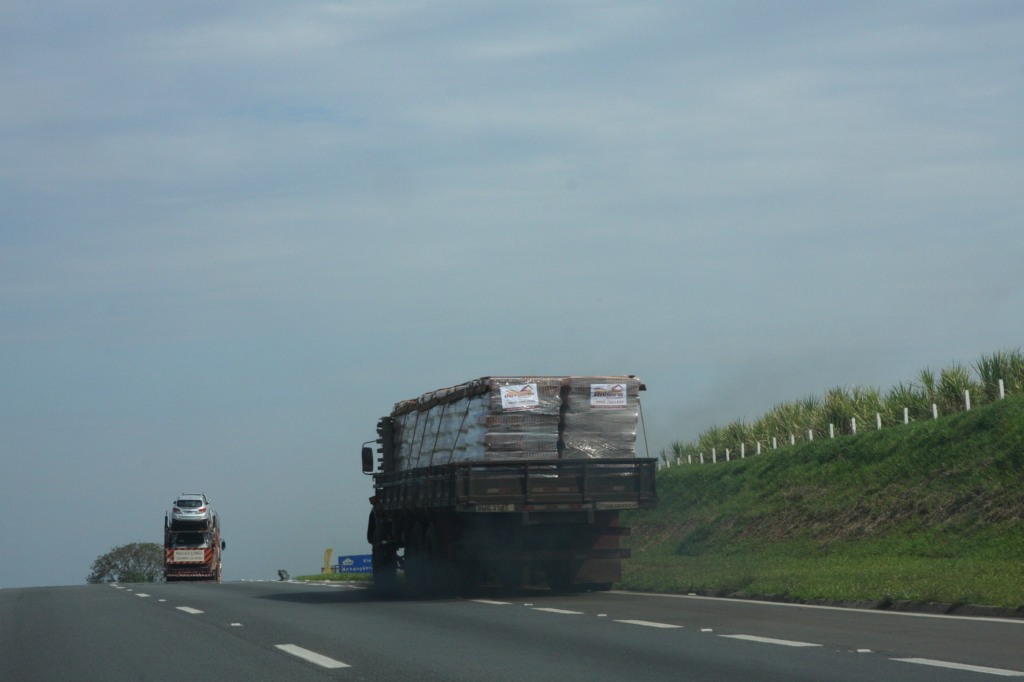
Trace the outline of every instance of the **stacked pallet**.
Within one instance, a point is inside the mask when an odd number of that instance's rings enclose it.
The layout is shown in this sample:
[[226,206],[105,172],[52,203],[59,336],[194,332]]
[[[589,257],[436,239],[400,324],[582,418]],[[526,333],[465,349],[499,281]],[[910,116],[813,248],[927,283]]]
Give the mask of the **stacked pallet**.
[[639,394],[642,385],[636,378],[608,376],[604,377],[568,377],[563,388],[563,426],[564,458],[618,458],[634,456],[640,403]]
[[468,461],[513,461],[555,459],[633,457],[635,453],[636,426],[640,406],[638,392],[644,388],[637,378],[625,376],[566,377],[525,377],[488,377],[427,393],[415,399],[398,403],[391,415],[394,426],[394,450],[398,469],[403,470]]

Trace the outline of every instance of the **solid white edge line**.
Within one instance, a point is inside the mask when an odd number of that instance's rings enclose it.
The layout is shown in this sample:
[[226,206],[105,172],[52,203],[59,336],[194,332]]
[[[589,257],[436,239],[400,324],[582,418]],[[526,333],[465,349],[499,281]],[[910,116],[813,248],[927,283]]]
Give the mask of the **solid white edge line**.
[[322,667],[331,669],[346,668],[350,667],[349,665],[331,658],[303,648],[293,644],[280,644],[275,647],[285,652]]
[[615,622],[654,628],[669,629],[676,629],[684,627],[679,625],[655,622],[640,620],[615,620]]
[[764,607],[780,607],[868,613],[883,616],[968,620],[966,621],[1009,623],[1024,626],[1024,619],[1005,618],[986,616],[973,616],[949,614],[940,614],[838,606],[779,602],[688,594],[652,593],[641,593],[624,590],[613,590],[606,593],[640,597],[656,597],[674,599],[685,599],[726,602],[734,604],[745,604]]
[[962,664],[922,658],[894,658],[890,660],[902,662],[946,668],[1003,676],[1014,677],[1024,677],[1024,672],[980,666]]
[[178,606],[177,609],[189,614],[194,615],[199,614],[203,614],[204,612],[200,610],[191,607],[185,606]]
[[795,647],[819,647],[823,645],[819,644],[771,638],[749,635],[721,635],[721,637],[749,641]]

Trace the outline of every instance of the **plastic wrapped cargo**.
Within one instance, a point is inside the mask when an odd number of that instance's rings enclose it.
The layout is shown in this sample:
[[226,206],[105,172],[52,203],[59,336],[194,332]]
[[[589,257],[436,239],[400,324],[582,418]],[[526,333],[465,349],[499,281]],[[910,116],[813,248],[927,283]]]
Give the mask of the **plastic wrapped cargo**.
[[622,376],[573,377],[569,376],[523,377],[488,377],[426,393],[418,398],[397,403],[391,415],[393,421],[396,469],[403,470],[468,461],[482,461],[634,457],[641,382],[634,377]]
[[563,426],[564,458],[617,458],[634,456],[638,422],[640,381],[634,377],[593,376],[567,378],[562,391],[563,407]]

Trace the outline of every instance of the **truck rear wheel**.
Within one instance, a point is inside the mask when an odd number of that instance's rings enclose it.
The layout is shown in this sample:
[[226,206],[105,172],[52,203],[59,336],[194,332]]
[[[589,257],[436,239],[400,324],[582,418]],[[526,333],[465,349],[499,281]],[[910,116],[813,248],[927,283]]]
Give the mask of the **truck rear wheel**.
[[453,595],[461,589],[463,580],[462,567],[450,556],[450,546],[436,523],[431,523],[427,530],[425,540],[425,549],[428,568],[426,577],[427,589],[430,593],[440,595]]
[[405,581],[407,589],[414,594],[420,594],[424,592],[426,580],[425,534],[421,524],[417,523],[412,527],[406,542],[404,562],[405,574]]
[[567,561],[559,561],[557,562],[551,562],[545,566],[544,570],[546,582],[551,590],[557,592],[567,592],[571,590],[572,586],[572,581],[575,575],[577,568],[575,562]]
[[435,524],[431,523],[427,529],[424,536],[424,592],[431,594],[437,594],[444,591],[444,579],[445,575],[444,564],[439,538]]
[[372,561],[373,581],[375,588],[387,591],[393,590],[397,583],[397,553],[392,546],[384,544],[385,534],[382,528],[382,523],[374,524],[374,533],[372,541]]
[[515,563],[504,563],[498,565],[496,569],[498,580],[502,587],[508,589],[518,588],[523,584],[524,568],[521,564]]

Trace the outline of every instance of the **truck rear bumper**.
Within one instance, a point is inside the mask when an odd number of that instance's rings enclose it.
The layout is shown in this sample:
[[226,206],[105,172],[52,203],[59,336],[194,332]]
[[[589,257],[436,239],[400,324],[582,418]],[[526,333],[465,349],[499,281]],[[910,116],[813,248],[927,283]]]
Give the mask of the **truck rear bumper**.
[[164,573],[166,579],[213,579],[216,575],[216,571],[208,567],[198,568],[188,567],[190,568],[166,567]]
[[[466,555],[481,561],[508,563],[530,563],[558,561],[617,560],[630,558],[630,550],[626,548],[549,549],[538,549],[534,550],[524,549],[515,550],[477,548]],[[455,556],[460,556],[457,550]]]

